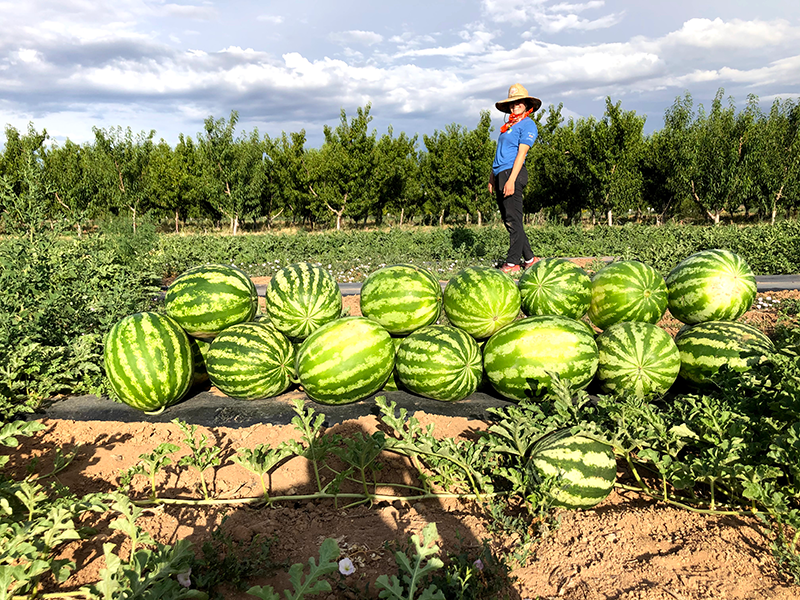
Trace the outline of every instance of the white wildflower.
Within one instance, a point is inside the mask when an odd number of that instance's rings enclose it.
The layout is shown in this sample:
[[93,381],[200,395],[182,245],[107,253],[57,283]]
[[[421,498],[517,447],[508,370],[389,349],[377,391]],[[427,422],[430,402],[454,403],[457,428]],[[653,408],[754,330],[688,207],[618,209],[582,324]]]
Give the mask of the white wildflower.
[[347,576],[352,575],[355,571],[355,567],[351,559],[346,557],[339,561],[338,565],[338,569],[341,574]]

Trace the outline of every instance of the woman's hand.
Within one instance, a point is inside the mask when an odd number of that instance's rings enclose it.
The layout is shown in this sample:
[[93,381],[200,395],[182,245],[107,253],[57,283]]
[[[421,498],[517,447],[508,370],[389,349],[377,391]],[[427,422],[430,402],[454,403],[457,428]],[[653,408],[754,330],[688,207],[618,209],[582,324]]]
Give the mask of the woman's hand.
[[493,195],[494,193],[494,187],[492,181],[489,181],[488,186],[488,191],[490,195]]
[[515,191],[515,181],[510,178],[506,182],[503,189],[503,195],[506,197],[513,195]]

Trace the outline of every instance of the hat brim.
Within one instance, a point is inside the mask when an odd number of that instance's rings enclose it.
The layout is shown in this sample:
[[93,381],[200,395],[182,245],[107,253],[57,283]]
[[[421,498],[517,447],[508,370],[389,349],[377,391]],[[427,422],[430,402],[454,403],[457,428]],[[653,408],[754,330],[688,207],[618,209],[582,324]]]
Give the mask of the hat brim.
[[494,105],[499,111],[510,114],[511,110],[511,104],[524,99],[529,110],[532,109],[536,111],[540,108],[542,103],[540,99],[529,96],[522,96],[524,97],[510,98],[498,102]]

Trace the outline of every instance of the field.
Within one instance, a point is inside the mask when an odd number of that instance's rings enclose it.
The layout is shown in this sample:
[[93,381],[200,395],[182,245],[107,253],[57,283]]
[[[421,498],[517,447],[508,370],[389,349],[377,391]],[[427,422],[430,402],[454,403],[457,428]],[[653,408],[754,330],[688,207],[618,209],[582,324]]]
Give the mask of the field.
[[[317,555],[324,538],[335,538],[343,557],[351,558],[355,571],[347,576],[335,572],[329,579],[333,588],[321,598],[377,598],[376,577],[398,571],[394,553],[413,534],[420,535],[427,524],[436,523],[442,556],[449,565],[471,565],[480,558],[484,570],[472,570],[487,595],[454,597],[681,600],[775,598],[797,598],[797,588],[779,569],[771,554],[772,533],[759,519],[750,516],[697,514],[621,488],[594,510],[585,511],[556,510],[555,514],[528,522],[522,530],[500,526],[474,500],[443,498],[424,500],[376,500],[375,504],[344,507],[346,500],[301,499],[316,492],[310,461],[296,456],[270,472],[267,484],[270,497],[288,497],[267,507],[238,504],[166,504],[146,506],[136,523],[157,542],[172,544],[188,538],[199,552],[191,574],[194,584],[220,582],[214,590],[225,598],[249,598],[244,592],[250,585],[273,585],[277,591],[291,587],[285,567]],[[76,495],[116,491],[122,474],[161,444],[185,442],[186,432],[175,423],[150,423],[146,417],[138,423],[41,419],[45,429],[26,439],[10,456],[7,473],[21,479],[34,464],[37,472],[49,472],[54,466],[54,449],[77,452],[72,462],[55,476]],[[238,449],[302,439],[297,427],[264,424],[241,428],[198,428],[195,436],[208,436],[210,446],[221,448],[221,463],[205,472],[209,496],[219,501],[260,496],[260,478],[230,460]],[[104,567],[103,544],[114,543],[123,558],[130,550],[130,540],[119,530],[109,529],[109,518],[91,515],[82,524],[97,527],[97,536],[63,545],[56,556],[76,562],[76,572],[60,585],[45,577],[43,592],[54,593],[74,590],[98,580]],[[161,498],[198,499],[204,497],[197,470],[178,467],[178,457],[187,455],[185,447],[174,455],[175,461],[160,471],[155,480]],[[489,427],[490,421],[421,413],[414,414],[422,426],[433,425],[435,437],[471,440]],[[779,306],[800,300],[800,291],[761,293],[755,307],[741,319],[771,332],[782,318]],[[377,494],[398,495],[391,484],[420,485],[419,479],[409,459],[385,453],[379,459],[382,464]],[[388,429],[376,416],[369,414],[328,427],[324,435],[369,436]],[[151,488],[147,477],[133,477],[129,494],[146,504]],[[624,486],[636,484],[625,463],[619,462],[618,482]],[[344,312],[359,315],[358,296],[345,296]],[[291,411],[291,401],[304,396],[293,390],[275,400]],[[680,323],[667,317],[660,325],[674,334]],[[320,413],[326,407],[311,404]]]
[[[0,405],[0,561],[0,598],[271,598],[267,584],[285,598],[588,598],[607,599],[794,598],[800,576],[797,532],[800,527],[800,364],[797,360],[800,291],[762,293],[742,319],[773,337],[780,350],[767,365],[743,376],[725,372],[715,388],[700,391],[679,385],[667,398],[644,402],[555,386],[552,396],[518,406],[481,387],[471,405],[490,408],[449,413],[432,401],[405,415],[390,404],[411,394],[386,391],[354,405],[344,422],[329,408],[310,402],[296,386],[275,400],[283,419],[234,428],[230,400],[214,388],[198,390],[220,426],[196,425],[175,418],[191,400],[157,415],[103,421],[101,416],[57,417],[46,412],[52,398],[105,395],[109,390],[103,369],[103,336],[120,317],[144,310],[163,310],[164,286],[187,267],[205,263],[236,264],[261,286],[284,264],[313,260],[340,282],[360,281],[385,263],[408,262],[426,267],[444,281],[466,265],[492,266],[508,241],[506,232],[494,227],[245,235],[161,235],[143,225],[136,234],[120,228],[76,238],[46,231],[0,239]],[[535,227],[528,234],[548,255],[601,257],[579,261],[589,272],[613,258],[642,260],[664,275],[685,255],[711,246],[741,251],[758,275],[800,273],[799,229],[793,221],[773,227]],[[526,452],[544,432],[575,426],[614,446],[618,459],[617,488],[595,510],[571,511],[550,507],[549,482],[533,478]],[[303,565],[306,585],[332,588],[314,596],[282,592],[302,584],[296,563]],[[424,586],[436,586],[445,596],[405,589],[408,569]],[[343,314],[359,315],[359,296],[344,296]],[[681,324],[667,316],[659,325],[674,336]]]

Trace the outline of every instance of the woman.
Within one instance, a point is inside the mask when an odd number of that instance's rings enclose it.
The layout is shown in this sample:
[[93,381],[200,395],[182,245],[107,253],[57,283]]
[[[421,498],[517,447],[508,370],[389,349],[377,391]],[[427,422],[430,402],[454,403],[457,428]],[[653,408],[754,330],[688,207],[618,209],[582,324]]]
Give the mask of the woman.
[[529,149],[537,138],[538,130],[533,120],[528,118],[541,106],[541,100],[528,95],[527,90],[520,84],[514,84],[509,89],[508,98],[495,103],[497,109],[510,115],[508,119],[501,128],[488,188],[490,193],[494,193],[506,228],[509,233],[510,243],[509,251],[501,270],[507,273],[520,272],[520,258],[524,269],[538,261],[531,249],[529,241],[523,229],[523,190],[528,181],[525,159]]

